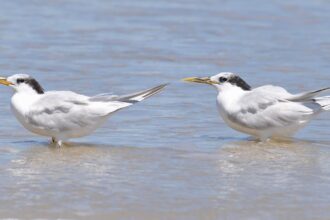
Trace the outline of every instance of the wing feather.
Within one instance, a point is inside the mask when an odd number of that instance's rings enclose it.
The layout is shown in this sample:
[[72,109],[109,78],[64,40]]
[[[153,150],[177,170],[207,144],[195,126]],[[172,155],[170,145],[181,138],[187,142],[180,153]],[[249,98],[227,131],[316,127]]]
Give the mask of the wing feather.
[[306,92],[293,95],[286,100],[297,102],[304,102],[313,101],[313,98],[317,97],[317,96],[326,91],[330,90],[330,87],[326,87],[328,88],[325,88],[313,91]]
[[114,102],[110,103],[94,103],[92,104],[88,101],[89,97],[81,95],[71,92],[48,92],[31,107],[26,116],[28,123],[38,128],[56,131],[60,131],[71,130],[75,128],[87,127],[94,124],[96,120],[116,110],[122,106],[121,103]]
[[293,102],[286,99],[286,97],[292,95],[284,89],[280,87],[268,86],[263,86],[255,89],[243,96],[238,102],[242,104],[240,110],[233,113],[229,117],[236,120],[241,124],[247,127],[254,129],[264,129],[272,127],[286,126],[290,125],[294,123],[303,123],[314,113],[313,109],[309,108],[301,103],[297,102]]

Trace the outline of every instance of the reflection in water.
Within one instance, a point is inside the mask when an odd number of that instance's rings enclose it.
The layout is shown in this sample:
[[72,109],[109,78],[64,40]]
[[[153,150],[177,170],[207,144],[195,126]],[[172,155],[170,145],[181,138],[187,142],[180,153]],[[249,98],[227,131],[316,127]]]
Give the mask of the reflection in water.
[[[257,215],[265,217],[271,217],[268,213],[274,213],[281,217],[281,210],[291,214],[293,218],[306,217],[306,214],[302,208],[301,213],[291,212],[290,210],[299,207],[308,207],[304,201],[307,193],[310,200],[318,204],[323,202],[325,198],[320,198],[319,193],[323,191],[314,186],[324,186],[324,181],[328,181],[327,177],[330,173],[330,162],[326,161],[324,157],[329,157],[329,151],[321,144],[298,140],[293,140],[289,142],[283,142],[271,141],[264,143],[252,141],[243,141],[227,143],[219,150],[216,164],[218,169],[218,182],[221,183],[218,187],[218,199],[221,201],[230,201],[225,203],[223,209],[234,213],[235,218],[244,218]],[[330,206],[316,208],[315,214],[323,213]],[[241,204],[245,204],[243,211]]]
[[[147,219],[152,219],[161,213],[170,218],[181,215],[186,217],[201,216],[208,216],[212,218],[227,215],[234,218],[243,218],[247,215],[267,217],[264,213],[259,213],[260,208],[269,212],[286,208],[289,213],[288,202],[292,210],[309,205],[303,201],[307,193],[316,193],[309,196],[311,200],[318,203],[328,198],[326,195],[320,196],[324,184],[328,179],[330,169],[329,154],[326,147],[317,143],[295,140],[291,142],[274,142],[260,143],[248,140],[243,141],[231,141],[216,149],[212,152],[168,149],[162,148],[144,148],[87,144],[81,143],[69,144],[62,148],[56,148],[47,144],[41,144],[29,143],[27,148],[23,149],[7,164],[7,168],[4,172],[4,181],[7,185],[1,184],[0,191],[13,192],[7,199],[7,203],[2,206],[0,211],[10,214],[9,204],[13,203],[25,210],[29,210],[29,204],[33,204],[36,208],[29,212],[32,217],[39,216],[45,208],[49,210],[47,215],[55,217],[61,212],[66,213],[65,217],[76,216],[90,216],[99,213],[108,217],[130,217],[138,215]],[[165,214],[167,209],[172,209],[171,214]],[[316,211],[324,211],[324,207],[319,207]],[[121,207],[128,207],[125,212]],[[24,202],[29,197],[29,203]],[[132,211],[139,209],[139,213]],[[300,217],[294,213],[293,217]]]
[[[6,187],[5,191],[16,191],[10,196],[6,198],[10,201],[16,201],[18,206],[28,208],[29,204],[33,204],[36,208],[31,213],[36,216],[41,213],[47,200],[47,207],[57,206],[49,214],[53,215],[61,211],[71,210],[76,215],[80,216],[83,207],[84,212],[83,216],[98,212],[116,215],[133,213],[120,211],[120,207],[131,207],[135,209],[140,208],[148,214],[150,209],[160,212],[183,202],[189,204],[191,199],[196,199],[195,195],[189,196],[191,189],[197,186],[186,186],[190,173],[182,174],[187,168],[197,166],[190,160],[181,161],[180,155],[185,152],[165,149],[145,148],[83,144],[71,144],[60,149],[46,146],[31,146],[21,151],[15,159],[11,160],[5,173],[7,183],[16,183]],[[30,202],[26,204],[23,198],[30,198]],[[7,205],[0,208],[10,213],[10,209],[6,210]],[[199,176],[195,184],[200,184]],[[62,203],[63,197],[68,202]],[[179,191],[174,195],[170,192]],[[178,199],[172,201],[173,196]]]
[[[89,176],[89,182],[91,185],[95,181],[100,181],[107,178],[118,171],[118,167],[124,164],[125,160],[129,160],[132,153],[137,150],[133,147],[125,147],[100,145],[86,144],[83,143],[79,144],[74,144],[70,143],[61,148],[55,147],[51,144],[44,145],[32,146],[20,153],[20,158],[11,160],[11,169],[9,169],[13,174],[13,176],[20,177],[20,181],[27,181],[39,179],[41,180],[45,178],[45,174],[50,174],[49,178],[68,178],[73,174],[78,176]],[[116,167],[116,171],[112,172],[114,167]],[[55,173],[59,174],[56,176],[52,175]],[[67,171],[63,173],[64,169]]]
[[287,178],[290,178],[290,172],[293,170],[302,169],[309,166],[315,166],[315,163],[318,158],[318,154],[319,150],[318,147],[313,147],[312,143],[304,141],[281,142],[273,141],[263,142],[247,141],[242,141],[238,142],[233,142],[224,145],[219,152],[218,164],[220,169],[224,174],[233,175],[240,175],[240,173],[249,171],[256,172],[261,171],[265,176],[269,172],[276,181],[276,174],[282,182]]

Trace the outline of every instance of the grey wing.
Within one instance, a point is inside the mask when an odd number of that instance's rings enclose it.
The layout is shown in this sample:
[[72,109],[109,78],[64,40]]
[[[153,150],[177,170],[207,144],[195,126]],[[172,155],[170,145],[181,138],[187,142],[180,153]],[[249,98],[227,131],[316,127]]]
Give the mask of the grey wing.
[[51,130],[56,131],[63,131],[81,127],[87,126],[91,124],[95,118],[99,117],[104,114],[103,110],[93,110],[87,101],[88,97],[68,92],[60,92],[58,93],[50,93],[45,95],[45,97],[37,101],[26,115],[26,120],[27,118],[29,124],[33,125],[35,128]]
[[287,126],[293,124],[297,124],[306,122],[314,113],[314,110],[302,104],[297,102],[293,102],[285,99],[285,96],[291,93],[286,92],[286,90],[282,90],[277,87],[274,91],[269,86],[267,90],[266,88],[252,90],[251,92],[242,97],[240,101],[241,105],[240,111],[235,112],[233,116],[241,124],[247,127],[255,129],[264,129],[274,127],[278,127]]
[[89,98],[89,101],[97,102],[101,102],[116,101],[118,97],[118,95],[114,95],[111,93],[101,93],[103,94],[99,94]]

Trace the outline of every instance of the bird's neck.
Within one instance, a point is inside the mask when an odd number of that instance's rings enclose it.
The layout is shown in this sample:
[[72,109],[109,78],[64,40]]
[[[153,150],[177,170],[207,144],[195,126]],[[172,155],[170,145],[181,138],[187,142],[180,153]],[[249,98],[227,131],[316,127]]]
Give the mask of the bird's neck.
[[12,96],[11,103],[12,107],[15,109],[20,110],[18,111],[23,112],[28,109],[29,109],[31,105],[41,98],[41,97],[42,96],[35,92],[14,92],[16,93]]
[[241,97],[250,91],[245,91],[240,88],[236,86],[232,86],[234,87],[231,87],[221,91],[219,91],[217,99],[217,104],[218,102],[219,107],[225,111],[234,111],[239,110],[239,103],[241,99]]

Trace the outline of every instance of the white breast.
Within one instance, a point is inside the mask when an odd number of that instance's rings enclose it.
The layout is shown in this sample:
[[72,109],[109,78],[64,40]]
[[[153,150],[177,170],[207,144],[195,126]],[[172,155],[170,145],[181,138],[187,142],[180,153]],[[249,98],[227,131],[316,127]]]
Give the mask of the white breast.
[[25,116],[28,111],[29,111],[30,107],[33,103],[39,99],[38,95],[34,94],[16,93],[12,96],[11,103],[11,109],[14,115],[17,119],[23,126],[23,127],[32,132],[41,135],[47,136],[43,131],[36,128],[35,128],[29,124]]

